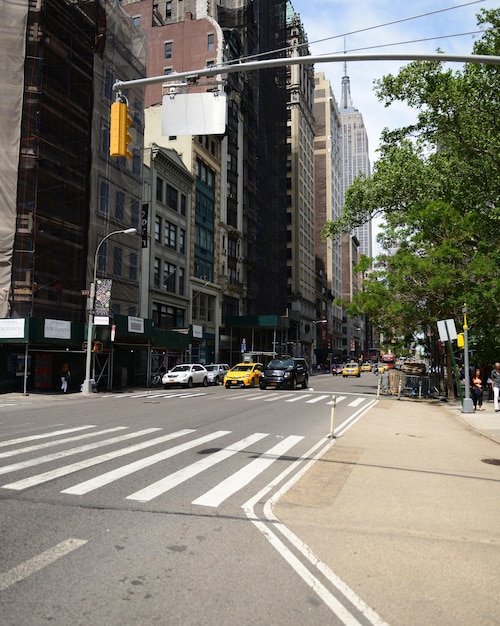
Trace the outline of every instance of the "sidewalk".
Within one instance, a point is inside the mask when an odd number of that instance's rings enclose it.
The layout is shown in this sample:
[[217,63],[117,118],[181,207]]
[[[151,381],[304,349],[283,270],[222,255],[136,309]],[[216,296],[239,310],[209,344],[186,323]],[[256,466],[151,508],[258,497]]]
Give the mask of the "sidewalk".
[[327,453],[275,506],[274,513],[390,625],[488,626],[500,624],[498,597],[500,586],[500,413],[495,413],[490,403],[482,413],[465,415],[458,404],[384,398],[334,444]]

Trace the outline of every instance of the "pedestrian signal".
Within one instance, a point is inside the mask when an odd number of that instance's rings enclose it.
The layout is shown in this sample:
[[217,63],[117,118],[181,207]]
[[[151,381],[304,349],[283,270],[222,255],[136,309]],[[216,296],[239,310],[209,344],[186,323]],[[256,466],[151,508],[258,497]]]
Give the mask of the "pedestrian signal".
[[115,101],[111,106],[110,141],[110,157],[125,157],[129,159],[133,156],[128,148],[132,138],[129,132],[132,121],[128,113],[128,107],[126,103],[119,101]]
[[465,347],[464,334],[465,333],[459,333],[457,336],[457,347],[459,348],[463,348]]

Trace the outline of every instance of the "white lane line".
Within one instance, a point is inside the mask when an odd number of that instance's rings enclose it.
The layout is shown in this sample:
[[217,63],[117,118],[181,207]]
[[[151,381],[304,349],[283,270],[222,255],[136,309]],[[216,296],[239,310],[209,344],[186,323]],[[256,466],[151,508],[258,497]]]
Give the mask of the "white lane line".
[[295,402],[301,400],[303,400],[311,396],[311,394],[303,394],[296,396],[289,399],[285,400],[285,402]]
[[15,567],[7,572],[0,574],[0,591],[6,589],[14,584],[23,580],[32,574],[40,570],[87,543],[87,540],[70,538]]
[[123,426],[119,427],[115,427],[99,431],[95,431],[81,435],[59,439],[54,441],[46,442],[12,450],[7,451],[0,453],[0,458],[5,458],[29,452],[36,451],[63,444],[90,438],[117,431],[129,429],[128,427]]
[[[335,403],[338,404],[344,400],[345,400],[347,396],[336,396],[335,399]],[[334,401],[332,400],[327,403],[329,405],[333,405],[334,403]]]
[[161,428],[150,428],[144,430],[103,440],[101,441],[58,452],[9,465],[0,467],[0,475],[8,473],[49,462],[77,454],[127,440],[161,430]]
[[[75,495],[82,495],[101,487],[140,470],[184,452],[199,445],[220,437],[230,434],[231,431],[218,431],[163,451],[118,468],[64,490],[60,492]],[[138,498],[129,498],[132,499],[140,499]]]
[[359,397],[349,403],[348,406],[352,407],[356,407],[358,406],[365,401],[365,398],[361,397]]
[[152,484],[145,488],[130,495],[125,499],[136,500],[146,502],[166,492],[215,465],[229,458],[247,447],[268,436],[268,434],[260,433],[255,433],[219,451],[214,453],[208,457],[194,463]]
[[313,404],[323,400],[329,397],[329,395],[321,395],[319,396],[314,398],[310,400],[307,400],[306,403],[310,403]]
[[[342,580],[323,562],[312,552],[310,548],[282,523],[274,514],[272,508],[277,501],[305,474],[316,461],[322,457],[335,441],[332,440],[324,446],[324,440],[321,440],[246,503],[242,506],[247,516],[278,552],[301,577],[317,594],[336,616],[347,626],[358,626],[359,622],[331,591],[325,587],[315,575],[304,566],[291,551],[277,536],[271,529],[278,529],[304,557],[325,576],[332,586],[344,596],[364,617],[373,626],[388,626],[386,622],[369,606]],[[267,525],[259,519],[254,510],[255,505],[260,501],[289,474],[293,472],[306,458],[311,460],[307,463],[286,482],[264,505],[264,516],[271,526]],[[356,421],[379,401],[375,400],[356,413]],[[315,451],[322,446],[321,450]],[[351,426],[346,426],[346,430]]]
[[17,444],[41,439],[68,433],[75,432],[91,428],[96,428],[96,425],[84,425],[84,426],[59,430],[36,435],[32,435],[10,440],[6,441],[0,442],[0,447],[4,447]]
[[224,480],[216,486],[192,502],[193,504],[211,507],[217,507],[225,500],[248,484],[286,452],[304,438],[303,436],[289,436],[253,461],[236,472]]

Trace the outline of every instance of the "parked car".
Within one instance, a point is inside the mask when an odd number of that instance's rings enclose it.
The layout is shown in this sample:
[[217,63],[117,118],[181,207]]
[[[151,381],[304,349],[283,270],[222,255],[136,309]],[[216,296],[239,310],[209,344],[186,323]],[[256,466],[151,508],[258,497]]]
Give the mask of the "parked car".
[[299,385],[304,389],[308,387],[309,372],[307,362],[301,358],[286,358],[282,359],[274,359],[269,362],[265,369],[261,372],[259,385],[261,389],[265,390],[268,386],[276,388],[287,386],[295,390]]
[[347,364],[343,367],[342,373],[343,377],[349,377],[351,376],[360,377],[360,368],[358,364],[359,363],[352,362]]
[[229,369],[229,364],[210,364],[205,366],[208,373],[208,383],[210,384],[217,385],[223,381],[226,374]]
[[179,364],[174,367],[163,375],[162,379],[162,383],[166,388],[172,385],[181,385],[187,387],[191,387],[195,384],[201,384],[206,387],[208,384],[208,373],[204,366],[197,364]]
[[264,366],[260,363],[247,363],[240,363],[232,367],[226,374],[224,378],[224,386],[228,389],[232,387],[255,387],[259,381],[259,375]]
[[332,367],[332,375],[337,376],[335,375],[340,375],[342,374],[343,366],[342,364],[334,364]]
[[371,372],[372,370],[372,364],[369,362],[364,362],[361,366],[361,372]]

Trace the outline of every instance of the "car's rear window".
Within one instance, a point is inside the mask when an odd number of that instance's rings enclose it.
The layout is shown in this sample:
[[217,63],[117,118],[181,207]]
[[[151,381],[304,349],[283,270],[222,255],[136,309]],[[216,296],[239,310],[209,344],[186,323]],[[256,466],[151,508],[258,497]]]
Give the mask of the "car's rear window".
[[289,367],[293,367],[294,363],[293,360],[289,359],[277,359],[270,361],[267,367],[269,369],[285,369]]

